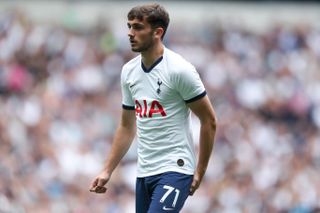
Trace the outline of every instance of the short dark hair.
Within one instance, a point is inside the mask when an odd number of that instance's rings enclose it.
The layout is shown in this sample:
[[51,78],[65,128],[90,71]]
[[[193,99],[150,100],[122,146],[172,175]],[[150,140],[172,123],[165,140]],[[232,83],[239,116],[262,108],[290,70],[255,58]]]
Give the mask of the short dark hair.
[[164,36],[168,27],[170,19],[169,16],[168,12],[166,11],[164,7],[156,3],[153,4],[149,4],[135,7],[130,10],[127,16],[128,20],[132,20],[136,18],[141,21],[142,21],[145,17],[147,22],[151,25],[152,29],[159,27],[163,28],[164,32],[162,36],[162,40]]

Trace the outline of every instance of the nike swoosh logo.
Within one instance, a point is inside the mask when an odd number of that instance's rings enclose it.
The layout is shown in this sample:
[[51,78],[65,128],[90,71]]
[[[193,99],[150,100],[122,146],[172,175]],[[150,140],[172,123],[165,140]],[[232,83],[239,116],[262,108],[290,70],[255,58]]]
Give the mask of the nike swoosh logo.
[[137,84],[135,83],[129,86],[131,88]]
[[163,206],[163,210],[168,211],[174,210],[174,208],[168,208],[165,206]]

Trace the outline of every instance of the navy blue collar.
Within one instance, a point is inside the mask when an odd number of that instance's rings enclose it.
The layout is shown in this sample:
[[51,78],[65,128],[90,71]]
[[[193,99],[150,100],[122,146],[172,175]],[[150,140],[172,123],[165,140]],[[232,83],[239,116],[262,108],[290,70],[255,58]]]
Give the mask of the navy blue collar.
[[141,66],[144,72],[148,73],[151,72],[152,69],[158,64],[162,61],[163,57],[162,55],[161,57],[156,60],[148,69],[146,68],[142,61],[141,62]]

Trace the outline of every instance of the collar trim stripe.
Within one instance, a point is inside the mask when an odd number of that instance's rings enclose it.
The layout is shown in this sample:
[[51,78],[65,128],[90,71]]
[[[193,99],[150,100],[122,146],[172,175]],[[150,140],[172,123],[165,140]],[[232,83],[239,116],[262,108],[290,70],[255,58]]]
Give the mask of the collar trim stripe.
[[151,72],[153,68],[161,62],[163,58],[163,56],[162,56],[156,60],[150,67],[150,68],[147,69],[143,63],[141,60],[141,66],[144,72],[147,73]]

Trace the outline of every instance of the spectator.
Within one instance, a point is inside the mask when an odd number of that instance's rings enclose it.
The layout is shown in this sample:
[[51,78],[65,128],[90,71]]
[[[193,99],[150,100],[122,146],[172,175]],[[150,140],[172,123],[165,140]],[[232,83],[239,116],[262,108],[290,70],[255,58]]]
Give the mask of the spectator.
[[[76,32],[49,23],[42,25],[29,21],[19,13],[4,13],[0,19],[0,197],[0,212],[131,212],[133,205],[133,187],[128,179],[135,170],[135,155],[129,153],[124,163],[114,175],[112,186],[104,197],[93,196],[86,190],[91,178],[99,169],[94,162],[102,161],[109,148],[121,106],[119,83],[120,67],[131,57],[128,49],[112,35],[115,30],[109,27]],[[214,150],[214,156],[197,196],[187,201],[184,213],[223,212],[312,212],[319,208],[320,191],[318,177],[320,138],[319,130],[320,126],[320,32],[318,27],[297,25],[290,28],[277,26],[272,30],[259,34],[237,27],[224,28],[212,21],[213,29],[198,28],[199,33],[186,35],[187,40],[175,37],[175,29],[171,29],[168,40],[170,48],[180,51],[197,67],[214,101],[220,125]]]

